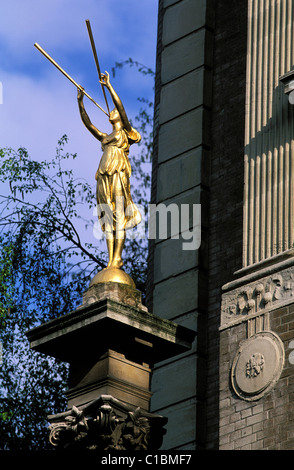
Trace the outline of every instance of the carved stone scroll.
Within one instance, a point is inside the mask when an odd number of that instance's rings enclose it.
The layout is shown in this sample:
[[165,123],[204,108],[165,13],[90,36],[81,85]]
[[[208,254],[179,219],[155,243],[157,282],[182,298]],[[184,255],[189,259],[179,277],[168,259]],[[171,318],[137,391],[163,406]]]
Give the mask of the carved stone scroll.
[[133,408],[116,399],[109,395],[102,395],[96,400],[79,408],[74,406],[69,411],[48,417],[51,424],[49,428],[50,432],[49,441],[55,447],[61,449],[70,449],[108,451],[133,451],[138,450],[142,451],[157,450],[161,445],[163,436],[166,431],[163,427],[167,423],[167,418],[157,415],[149,413],[139,408]]

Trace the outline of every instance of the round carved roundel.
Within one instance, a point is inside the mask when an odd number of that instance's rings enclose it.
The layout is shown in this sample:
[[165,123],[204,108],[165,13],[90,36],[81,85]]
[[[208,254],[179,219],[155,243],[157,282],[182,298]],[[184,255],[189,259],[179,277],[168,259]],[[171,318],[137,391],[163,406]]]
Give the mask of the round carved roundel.
[[256,400],[260,398],[271,389],[278,380],[282,371],[284,360],[284,350],[283,343],[277,335],[269,331],[265,331],[256,334],[242,343],[235,357],[231,371],[231,380],[233,388],[237,395],[241,398],[249,401]]

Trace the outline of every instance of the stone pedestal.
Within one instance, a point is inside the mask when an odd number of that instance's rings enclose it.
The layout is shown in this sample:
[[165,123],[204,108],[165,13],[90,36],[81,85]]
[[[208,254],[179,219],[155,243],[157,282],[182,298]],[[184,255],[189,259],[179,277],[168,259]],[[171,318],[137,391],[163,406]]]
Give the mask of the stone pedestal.
[[125,355],[112,350],[108,350],[97,359],[86,361],[76,361],[71,366],[69,380],[69,389],[67,393],[69,407],[76,406],[86,403],[96,398],[99,394],[112,395],[126,403],[139,407],[145,410],[149,410],[149,403],[151,395],[149,391],[151,369],[147,363],[138,363],[127,360]]
[[[31,347],[35,350],[57,358],[70,364],[68,399],[68,412],[49,418],[54,423],[51,439],[53,444],[72,446],[77,436],[68,425],[70,421],[74,429],[81,428],[80,416],[88,431],[95,429],[96,435],[82,440],[87,447],[90,441],[96,442],[93,446],[100,449],[102,445],[97,436],[106,426],[111,436],[118,423],[124,424],[120,426],[120,433],[125,426],[130,427],[133,419],[145,423],[149,430],[154,429],[154,423],[161,428],[167,419],[149,413],[151,367],[155,363],[189,350],[195,335],[195,332],[149,313],[142,304],[140,292],[130,285],[112,282],[91,284],[83,298],[83,303],[75,311],[46,323],[27,332]],[[93,403],[98,406],[96,412],[101,414],[100,405],[103,409],[103,420],[92,415]],[[112,409],[113,425],[101,423],[110,419],[109,414],[115,403],[116,409]],[[92,423],[94,418],[96,424],[93,429],[89,425],[88,421]],[[60,431],[67,439],[59,439]],[[113,446],[117,436],[110,438]],[[148,442],[155,440],[151,436]],[[115,445],[120,446],[117,441]]]

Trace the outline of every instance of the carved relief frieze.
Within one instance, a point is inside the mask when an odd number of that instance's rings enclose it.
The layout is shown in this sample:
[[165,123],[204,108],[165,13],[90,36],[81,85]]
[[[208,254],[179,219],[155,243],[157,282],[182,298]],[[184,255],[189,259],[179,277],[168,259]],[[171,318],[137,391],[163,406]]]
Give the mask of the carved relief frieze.
[[277,306],[284,303],[289,303],[293,297],[294,293],[294,266],[284,270],[265,277],[241,286],[231,290],[224,290],[222,297],[222,318],[221,325],[225,326],[234,322],[239,318],[263,311],[272,306]]

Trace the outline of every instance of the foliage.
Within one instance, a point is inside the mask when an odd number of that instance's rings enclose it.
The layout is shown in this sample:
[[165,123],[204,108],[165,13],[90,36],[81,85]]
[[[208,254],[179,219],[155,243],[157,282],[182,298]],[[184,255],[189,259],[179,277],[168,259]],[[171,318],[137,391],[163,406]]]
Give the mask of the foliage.
[[31,160],[26,150],[20,147],[17,152],[11,149],[2,150],[0,182],[8,182],[11,192],[0,196],[1,220],[0,225],[2,232],[8,229],[15,235],[15,243],[20,246],[25,238],[33,235],[38,237],[38,249],[42,248],[44,244],[49,239],[57,244],[62,240],[68,242],[64,248],[69,258],[77,254],[76,249],[80,251],[83,259],[89,259],[104,268],[105,261],[98,259],[88,248],[82,244],[79,234],[73,222],[82,217],[78,213],[78,207],[83,204],[94,206],[94,197],[92,189],[88,183],[74,178],[73,169],[62,169],[65,160],[75,159],[77,155],[68,153],[64,154],[64,147],[68,137],[64,135],[59,141],[55,156],[50,162],[44,161],[39,162]]
[[[85,221],[82,214],[95,206],[96,202],[92,187],[85,181],[75,178],[71,163],[78,156],[66,153],[65,148],[68,138],[64,135],[58,143],[55,156],[49,161],[35,161],[30,158],[26,149],[0,149],[0,183],[3,188],[0,201],[0,340],[3,350],[3,362],[0,366],[0,449],[40,449],[49,448],[46,416],[64,410],[66,405],[65,392],[68,370],[68,365],[30,350],[25,335],[25,331],[39,324],[65,314],[75,309],[94,274],[106,265],[107,256],[105,242],[89,243],[84,242],[80,232],[81,225],[92,226],[94,221]],[[142,143],[137,154],[131,155],[133,174],[132,184],[135,203],[145,205],[149,198],[152,104],[148,100],[140,99],[141,108],[134,124],[142,136]],[[138,289],[145,293],[147,243],[145,239],[127,240],[124,252],[125,269],[135,281]]]
[[2,246],[0,257],[0,328],[5,326],[5,322],[6,318],[10,311],[13,301],[13,294],[12,271],[12,263],[13,247],[13,243],[3,243],[3,240],[1,240],[1,248]]
[[113,67],[112,68],[112,74],[114,78],[118,69],[122,69],[126,64],[130,67],[136,67],[139,73],[153,77],[155,76],[154,71],[150,68],[139,62],[132,59],[133,58],[128,58],[127,60],[119,62],[115,62],[115,66]]
[[[88,263],[96,264],[96,258],[81,245],[80,254],[76,251],[81,243],[73,223],[77,208],[74,199],[80,191],[90,204],[90,190],[84,182],[74,181],[71,170],[61,170],[61,160],[70,159],[69,155],[63,155],[62,148],[67,139],[63,138],[59,143],[56,154],[52,162],[33,162],[24,149],[1,151],[0,183],[8,183],[11,192],[1,196],[1,228],[2,232],[0,241],[2,257],[0,270],[1,284],[1,339],[3,351],[3,362],[0,371],[1,388],[0,399],[0,449],[21,449],[45,447],[47,432],[46,415],[63,410],[66,404],[64,392],[67,376],[67,365],[30,350],[25,335],[26,330],[74,309],[84,289],[88,274],[84,269],[80,269],[75,273],[71,273],[75,265],[78,269]],[[71,261],[73,257],[77,258],[75,264]]]

